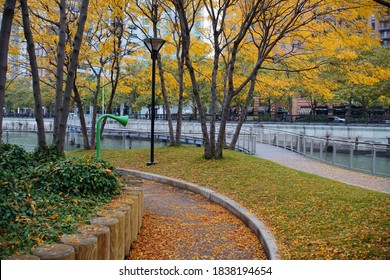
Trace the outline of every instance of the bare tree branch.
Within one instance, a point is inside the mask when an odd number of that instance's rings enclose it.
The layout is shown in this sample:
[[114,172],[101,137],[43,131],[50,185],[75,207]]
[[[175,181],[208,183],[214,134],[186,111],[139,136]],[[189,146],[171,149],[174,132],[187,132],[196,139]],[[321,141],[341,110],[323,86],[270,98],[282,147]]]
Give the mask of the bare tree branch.
[[386,7],[390,8],[390,1],[380,0],[372,0],[375,2]]

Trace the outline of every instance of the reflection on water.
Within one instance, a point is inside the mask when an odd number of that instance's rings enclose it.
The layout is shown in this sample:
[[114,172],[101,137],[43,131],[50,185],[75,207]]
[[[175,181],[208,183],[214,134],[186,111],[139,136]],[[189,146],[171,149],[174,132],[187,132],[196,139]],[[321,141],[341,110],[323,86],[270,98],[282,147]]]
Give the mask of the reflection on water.
[[[109,136],[105,136],[101,142],[101,149],[135,149],[150,148],[150,141],[131,139],[130,138],[121,136],[117,137]],[[4,131],[3,134],[2,139],[4,143],[16,144],[22,147],[28,151],[33,151],[37,144],[37,134],[34,132],[19,132],[15,131],[9,132]],[[68,151],[80,149],[83,149],[83,140],[81,135],[77,133],[69,133],[66,139],[65,150]],[[46,133],[46,139],[47,143],[52,143],[52,133]],[[166,143],[155,141],[155,147],[164,146],[166,145]]]

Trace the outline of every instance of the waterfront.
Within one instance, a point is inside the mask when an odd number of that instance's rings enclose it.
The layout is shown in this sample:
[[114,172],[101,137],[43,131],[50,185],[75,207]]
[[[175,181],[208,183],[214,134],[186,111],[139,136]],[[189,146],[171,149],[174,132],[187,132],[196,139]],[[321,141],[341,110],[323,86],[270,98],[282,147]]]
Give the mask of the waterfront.
[[[236,149],[255,156],[261,151],[256,151],[256,143],[263,143],[286,148],[309,157],[315,158],[327,163],[352,170],[383,176],[390,177],[390,126],[363,127],[336,125],[299,126],[295,125],[288,126],[289,130],[298,131],[299,133],[290,131],[280,130],[279,125],[246,123],[242,129]],[[101,143],[101,149],[135,149],[150,148],[150,120],[136,120],[132,119],[124,128],[117,121],[108,120],[106,127],[107,133]],[[33,119],[17,119],[7,118],[3,125],[3,142],[20,145],[30,152],[36,145],[36,125]],[[84,148],[80,130],[78,118],[70,118],[65,146],[66,151]],[[184,122],[182,129],[182,145],[202,145],[200,124],[196,122]],[[168,126],[166,121],[158,120],[156,124],[156,138],[155,147],[165,146],[168,139]],[[52,143],[52,131],[53,119],[45,119],[45,128],[47,132],[47,143]],[[236,122],[228,122],[227,127],[227,142],[231,138],[236,126]],[[328,145],[334,146],[333,152],[328,151]],[[317,136],[306,135],[312,133]],[[345,130],[345,135],[340,133]],[[89,118],[87,124],[91,124]]]
[[[105,136],[101,142],[101,149],[141,149],[150,147],[150,141],[140,140],[136,139],[132,139],[125,137]],[[28,151],[33,151],[37,144],[37,136],[36,132],[14,131],[4,131],[2,139],[4,143],[16,144],[22,147]],[[72,133],[68,133],[66,141],[65,150],[68,151],[80,149],[83,149],[83,145],[82,138],[80,134]],[[46,139],[47,143],[52,143],[52,133],[46,133]],[[155,142],[156,147],[167,145],[163,142]]]
[[[332,153],[326,152],[322,154],[322,160],[340,167],[347,168],[367,173],[371,173],[374,169],[376,174],[385,176],[390,178],[390,156],[376,156],[374,164],[373,161],[372,154],[364,154],[354,155],[352,163],[350,160],[350,154],[346,153],[337,153],[337,157]],[[318,152],[313,152],[312,157],[318,160],[321,160],[321,154]]]
[[[101,142],[101,146],[102,150],[107,149],[146,149],[150,148],[150,141],[146,140],[132,139],[128,137],[120,136],[105,136]],[[29,151],[33,151],[37,144],[37,136],[36,132],[15,131],[4,131],[2,139],[4,143],[9,143],[18,145]],[[336,157],[331,153],[324,152],[321,156],[319,152],[313,152],[311,156],[307,153],[306,155],[321,160],[332,163],[341,167],[345,167],[349,165],[350,155],[343,153],[337,153]],[[361,154],[353,156],[352,169],[358,170],[369,173],[373,169],[372,164],[372,158],[370,154]],[[374,168],[376,173],[385,176],[390,177],[390,157],[386,156],[376,156],[375,164]],[[65,150],[68,151],[80,149],[83,149],[82,137],[81,137],[80,133],[68,133],[66,141]],[[46,133],[46,139],[48,143],[52,143],[52,133]],[[158,141],[154,143],[156,147],[165,146],[167,143]]]

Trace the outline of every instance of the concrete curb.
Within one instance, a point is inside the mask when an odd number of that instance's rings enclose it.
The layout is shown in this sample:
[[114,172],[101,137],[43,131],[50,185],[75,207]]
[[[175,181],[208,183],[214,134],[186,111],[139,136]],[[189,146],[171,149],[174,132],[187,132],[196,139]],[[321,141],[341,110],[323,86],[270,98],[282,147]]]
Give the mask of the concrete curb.
[[280,258],[278,252],[277,254],[278,249],[276,245],[275,239],[266,226],[245,208],[236,202],[210,189],[191,183],[185,181],[150,173],[127,169],[117,169],[129,173],[147,180],[151,180],[187,190],[202,195],[211,201],[222,206],[237,217],[254,232],[260,241],[264,249],[266,255],[269,260],[279,260]]

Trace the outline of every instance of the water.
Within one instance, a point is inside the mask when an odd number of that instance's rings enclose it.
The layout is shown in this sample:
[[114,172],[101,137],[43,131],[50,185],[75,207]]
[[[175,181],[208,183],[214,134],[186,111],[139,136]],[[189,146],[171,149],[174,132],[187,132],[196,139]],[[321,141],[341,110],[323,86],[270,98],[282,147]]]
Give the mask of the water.
[[[101,149],[137,149],[150,148],[150,141],[141,140],[135,139],[124,138],[123,136],[105,136],[103,140],[101,140]],[[36,132],[27,132],[17,131],[7,132],[3,131],[3,135],[2,137],[3,143],[7,143],[19,145],[28,151],[33,151],[37,145],[37,136]],[[82,136],[77,133],[69,133],[66,140],[65,149],[66,151],[70,151],[74,150],[83,149],[83,145]],[[46,133],[46,139],[47,143],[52,143],[52,133]],[[155,141],[155,147],[165,146],[167,143]]]
[[[389,150],[390,146],[379,144],[369,144],[362,142],[357,143],[331,139],[323,141],[321,139],[308,137],[307,139],[290,134],[282,134],[278,139],[277,144],[281,147],[286,146],[286,148],[291,149],[296,152],[304,153],[305,155],[340,167],[387,177],[390,177],[390,154]],[[373,151],[375,149],[376,153],[375,158]],[[277,141],[275,137],[272,141]],[[322,148],[323,152],[319,153]]]
[[[125,138],[122,136],[105,136],[101,143],[101,149],[137,149],[150,148],[150,140],[142,140]],[[33,151],[37,144],[37,134],[34,132],[10,131],[12,132],[3,132],[3,142],[6,143],[16,144],[22,147],[28,151]],[[353,154],[352,168],[361,171],[371,173],[372,169],[372,154]],[[348,153],[339,153],[338,151],[333,161],[333,152],[323,152],[322,156],[322,160],[347,168],[349,167],[350,157]],[[390,177],[390,157],[377,155],[375,161],[374,169],[376,174],[378,174]],[[79,149],[83,149],[83,145],[82,136],[78,133],[69,133],[66,140],[65,150],[70,151]],[[52,133],[46,133],[46,139],[47,143],[52,143]],[[312,157],[320,160],[320,152],[313,151]],[[155,141],[155,147],[163,146],[167,143]],[[310,154],[310,150],[306,150],[306,155]]]
[[[373,168],[373,158],[371,153],[363,154],[353,155],[352,165],[351,168],[357,170],[369,173],[374,169],[376,174],[382,175],[390,177],[390,157],[380,156],[377,155],[375,159],[375,164]],[[329,152],[324,152],[322,155],[322,160],[339,166],[348,168],[350,163],[350,155],[347,153],[337,153],[335,157],[333,157],[333,153]],[[312,157],[320,160],[320,152],[313,152]]]

